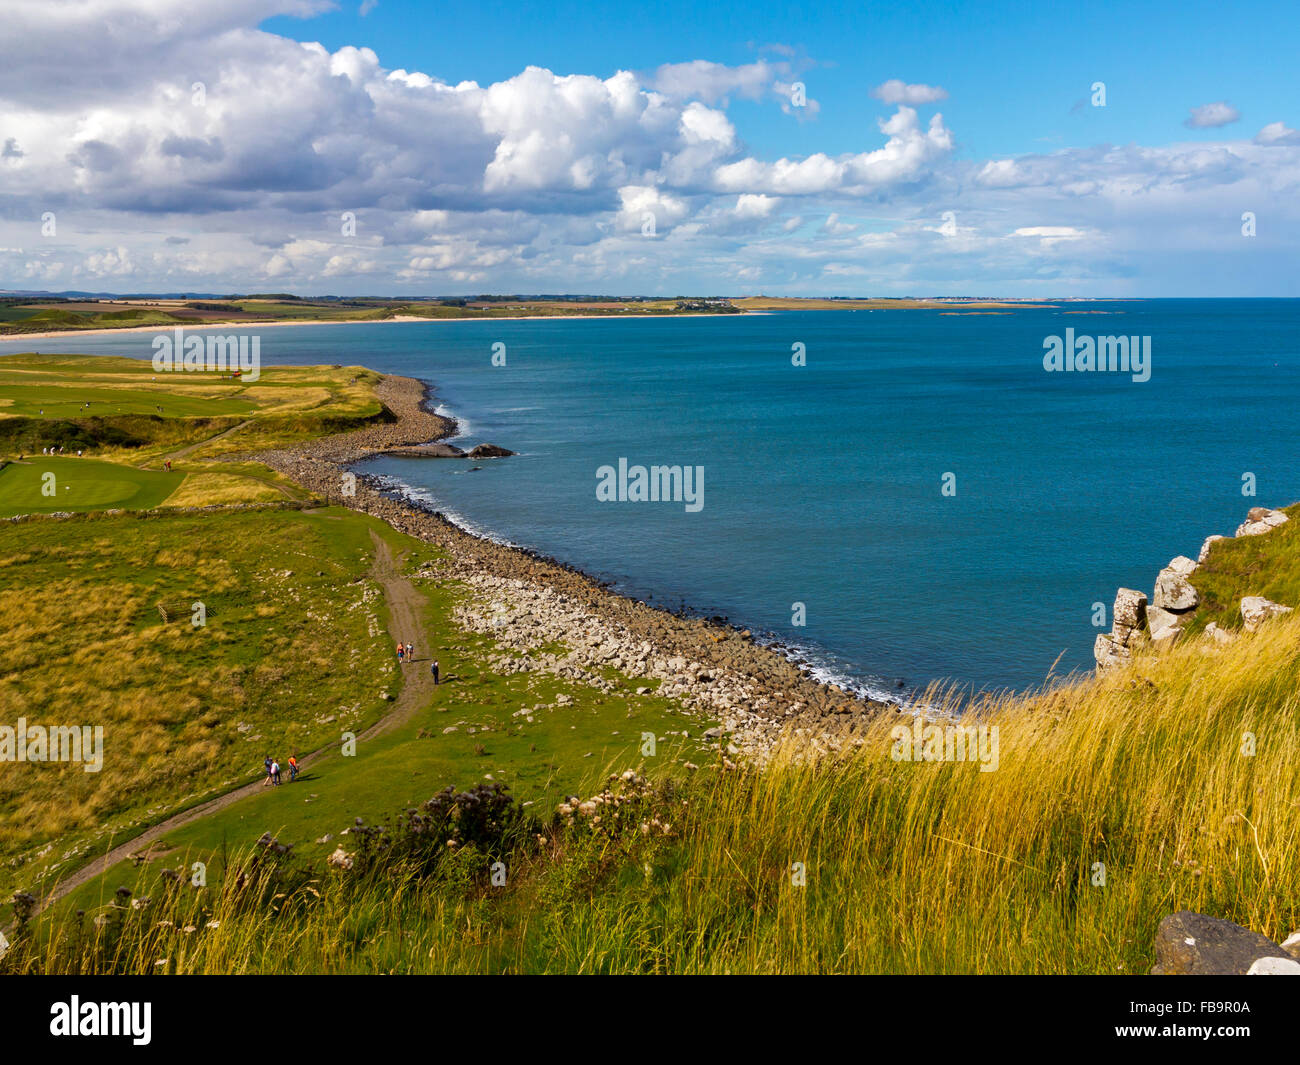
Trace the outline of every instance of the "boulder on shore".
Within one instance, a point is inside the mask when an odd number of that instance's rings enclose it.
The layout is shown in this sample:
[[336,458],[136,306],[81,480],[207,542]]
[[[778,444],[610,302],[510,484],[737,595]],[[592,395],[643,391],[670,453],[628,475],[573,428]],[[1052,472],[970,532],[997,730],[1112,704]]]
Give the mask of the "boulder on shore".
[[1260,958],[1293,959],[1281,946],[1264,936],[1231,922],[1188,911],[1180,911],[1166,917],[1160,922],[1155,941],[1156,963],[1151,970],[1151,975],[1246,975]]

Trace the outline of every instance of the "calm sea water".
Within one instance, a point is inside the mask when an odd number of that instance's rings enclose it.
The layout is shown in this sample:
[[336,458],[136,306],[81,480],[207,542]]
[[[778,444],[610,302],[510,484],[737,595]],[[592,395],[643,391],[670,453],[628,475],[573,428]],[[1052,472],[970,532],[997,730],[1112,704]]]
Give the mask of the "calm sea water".
[[[1077,304],[998,315],[905,311],[842,311],[660,320],[476,321],[273,328],[261,332],[263,363],[357,363],[431,381],[445,409],[461,419],[465,444],[487,440],[521,452],[513,459],[477,462],[382,458],[361,467],[436,505],[475,530],[535,548],[611,580],[622,590],[654,603],[713,612],[800,646],[819,667],[873,691],[945,678],[978,689],[1037,686],[1050,674],[1092,667],[1093,603],[1110,604],[1119,585],[1149,589],[1159,568],[1176,553],[1195,554],[1206,534],[1231,533],[1252,504],[1283,505],[1300,498],[1295,439],[1300,383],[1300,302],[1220,300]],[[1044,372],[1043,341],[1069,328],[1079,335],[1150,335],[1153,373],[1144,384],[1122,374]],[[681,503],[598,502],[597,469],[627,463],[703,467],[703,509],[690,514]],[[0,344],[0,350],[80,351],[149,356],[151,334]],[[1246,472],[1258,482],[1257,498],[1242,496]],[[807,366],[790,363],[794,344],[805,345]],[[495,344],[504,344],[505,366],[491,364]]]

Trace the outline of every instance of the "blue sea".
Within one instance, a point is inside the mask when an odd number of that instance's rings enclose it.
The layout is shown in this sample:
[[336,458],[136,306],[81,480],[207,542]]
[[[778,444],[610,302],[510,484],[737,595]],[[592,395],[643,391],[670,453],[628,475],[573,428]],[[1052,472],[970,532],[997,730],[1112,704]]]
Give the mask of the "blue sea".
[[[264,375],[277,364],[342,363],[414,376],[434,384],[442,409],[460,420],[463,446],[486,440],[520,452],[514,458],[477,461],[380,458],[360,466],[478,531],[572,563],[651,603],[720,615],[793,646],[822,672],[879,694],[943,679],[975,691],[1040,686],[1049,677],[1091,668],[1095,602],[1109,607],[1119,585],[1150,589],[1158,569],[1176,554],[1195,555],[1206,534],[1231,534],[1251,505],[1286,505],[1300,498],[1295,429],[1300,391],[1300,302],[1277,300],[1080,302],[994,315],[915,310],[803,311],[741,316],[605,320],[459,321],[267,328],[260,333]],[[1151,337],[1150,379],[1136,382],[1131,373],[1045,371],[1044,340],[1073,334]],[[683,502],[600,501],[598,470],[626,465],[702,467],[702,508],[690,512]],[[0,351],[79,351],[149,357],[151,333],[0,343]],[[792,364],[800,344],[807,365]]]

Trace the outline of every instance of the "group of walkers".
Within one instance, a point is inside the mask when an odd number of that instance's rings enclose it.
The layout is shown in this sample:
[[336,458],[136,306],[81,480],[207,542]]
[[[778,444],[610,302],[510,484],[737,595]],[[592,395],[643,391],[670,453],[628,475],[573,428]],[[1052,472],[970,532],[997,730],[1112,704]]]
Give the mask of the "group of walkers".
[[[282,784],[282,768],[279,762],[268,755],[264,760],[264,766],[266,775],[262,786]],[[295,780],[299,772],[299,764],[295,755],[291,755],[287,762],[291,783]]]
[[[283,769],[279,762],[268,755],[264,760],[265,778],[262,786],[274,786],[282,784]],[[414,644],[398,642],[396,646],[399,663],[414,662]],[[287,764],[291,782],[295,780],[299,773],[299,765],[296,756],[290,755]],[[435,686],[440,682],[439,663],[435,659],[431,664],[431,673]]]
[[[399,664],[414,662],[414,646],[410,643],[398,642],[396,646]],[[430,669],[434,684],[438,684],[440,679],[439,666],[438,660],[433,660]]]

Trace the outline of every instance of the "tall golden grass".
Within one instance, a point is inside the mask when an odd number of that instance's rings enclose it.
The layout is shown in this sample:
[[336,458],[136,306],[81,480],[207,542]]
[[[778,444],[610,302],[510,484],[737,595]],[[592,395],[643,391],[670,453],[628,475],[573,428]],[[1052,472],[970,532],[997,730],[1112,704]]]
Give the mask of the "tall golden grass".
[[[335,869],[261,907],[223,910],[216,891],[190,934],[165,925],[121,943],[113,965],[123,971],[226,972],[1133,973],[1150,967],[1155,926],[1171,910],[1190,909],[1225,917],[1278,939],[1300,926],[1300,786],[1300,619],[1290,617],[1222,649],[1200,639],[1162,654],[1138,658],[1131,669],[1031,696],[1006,696],[972,707],[939,690],[930,699],[966,724],[998,727],[998,769],[983,773],[976,762],[895,761],[892,731],[907,715],[875,720],[839,755],[813,759],[791,741],[761,771],[704,769],[682,790],[664,792],[653,811],[672,831],[611,836],[586,826],[547,825],[545,844],[516,855],[507,887],[492,887],[463,868],[428,879],[396,865],[387,877],[354,885]],[[4,965],[13,971],[71,971],[104,961],[85,944],[84,919],[23,940]]]

